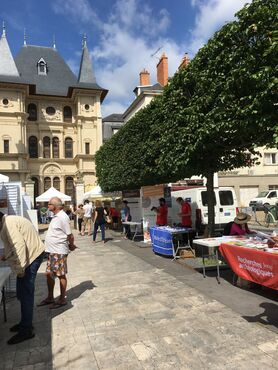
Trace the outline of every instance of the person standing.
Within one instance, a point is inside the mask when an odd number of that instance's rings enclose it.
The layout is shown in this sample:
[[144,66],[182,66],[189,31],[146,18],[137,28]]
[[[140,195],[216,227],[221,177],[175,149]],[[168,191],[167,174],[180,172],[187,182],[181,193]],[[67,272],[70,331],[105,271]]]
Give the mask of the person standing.
[[[74,237],[71,231],[69,218],[63,210],[62,202],[60,198],[54,197],[49,200],[48,208],[53,212],[54,216],[49,226],[45,239],[45,250],[48,254],[48,257],[46,271],[48,294],[47,298],[42,301],[38,306],[51,305],[50,308],[53,309],[58,308],[67,304],[65,297],[67,284],[67,280],[66,276],[67,272],[67,258],[69,250],[73,250],[77,247],[74,244]],[[60,286],[60,295],[56,303],[54,300],[54,295],[55,277],[59,278]]]
[[75,214],[77,217],[77,223],[79,234],[80,236],[82,229],[82,225],[84,220],[84,216],[85,212],[83,208],[83,204],[79,204],[77,210],[76,209]]
[[152,210],[157,213],[156,221],[156,225],[159,226],[165,226],[167,225],[168,211],[168,207],[167,207],[165,198],[160,198],[159,201],[159,207],[152,207]]
[[44,251],[44,246],[37,232],[31,222],[22,216],[5,215],[0,211],[0,236],[4,245],[4,254],[0,259],[8,262],[13,272],[17,275],[16,290],[17,298],[20,302],[21,306],[21,319],[19,323],[10,328],[10,332],[18,332],[8,340],[7,344],[16,344],[35,336],[32,325],[33,317],[34,298],[35,286],[35,281],[37,273],[43,259]]
[[114,206],[114,205],[110,207],[110,211],[109,213],[112,220],[112,226],[115,231],[118,227],[119,212],[117,210]]
[[[128,201],[126,200],[125,199],[122,203],[121,215],[121,219],[122,223],[131,221],[132,218],[130,213],[130,209],[128,205]],[[131,233],[130,230],[130,225],[124,225],[123,223],[123,226],[124,238],[127,239],[129,238]]]
[[191,228],[192,226],[191,211],[191,207],[188,201],[187,203],[183,198],[179,197],[176,200],[177,203],[181,206],[181,210],[178,214],[178,215],[181,219],[181,226]]
[[83,225],[81,235],[84,235],[87,227],[87,231],[88,235],[91,235],[92,222],[93,208],[92,204],[90,204],[89,200],[85,200],[84,203],[83,210],[84,208],[85,214],[84,212]]
[[98,228],[100,227],[101,233],[102,242],[105,243],[105,215],[107,215],[107,213],[102,204],[100,200],[97,200],[95,203],[94,217],[94,221],[93,240],[94,244],[96,241],[96,237]]

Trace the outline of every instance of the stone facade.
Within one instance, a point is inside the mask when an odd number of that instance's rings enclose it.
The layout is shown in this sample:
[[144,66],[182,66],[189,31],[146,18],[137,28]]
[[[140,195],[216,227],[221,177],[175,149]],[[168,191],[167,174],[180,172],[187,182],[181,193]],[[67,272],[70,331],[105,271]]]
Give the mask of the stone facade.
[[76,77],[76,85],[69,88],[68,93],[55,97],[55,93],[35,94],[28,81],[22,82],[4,77],[2,80],[3,69],[0,74],[0,173],[7,175],[11,181],[21,181],[22,185],[28,180],[34,181],[34,196],[41,194],[51,186],[73,197],[74,202],[76,198],[76,184],[79,183],[79,194],[81,181],[85,188],[93,187],[96,183],[94,156],[102,143],[101,103],[107,91],[100,88],[95,84],[86,84],[86,80],[79,83]]
[[259,148],[260,156],[259,163],[249,168],[246,167],[225,172],[219,172],[218,175],[219,186],[234,186],[240,206],[245,207],[249,205],[250,200],[258,194],[258,192],[274,189],[278,189],[278,149],[264,148]]

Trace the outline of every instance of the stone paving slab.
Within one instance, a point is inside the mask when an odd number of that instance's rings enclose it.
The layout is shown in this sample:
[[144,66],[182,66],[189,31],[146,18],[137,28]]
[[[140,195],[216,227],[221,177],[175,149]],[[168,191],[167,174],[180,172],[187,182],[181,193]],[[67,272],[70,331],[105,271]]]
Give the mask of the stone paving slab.
[[[36,331],[36,338],[14,346],[5,345],[10,335],[9,328],[18,320],[19,306],[14,297],[8,300],[8,323],[0,323],[0,369],[60,369],[91,369],[116,370],[162,369],[278,369],[278,337],[275,333],[248,322],[229,308],[219,302],[208,297],[164,271],[153,266],[120,248],[113,242],[92,244],[90,237],[76,237],[79,249],[69,255],[69,265],[68,306],[51,311],[48,307],[35,308],[34,324]],[[41,267],[37,280],[36,302],[45,297],[46,289],[44,273],[45,262]],[[56,296],[59,291],[56,285]]]

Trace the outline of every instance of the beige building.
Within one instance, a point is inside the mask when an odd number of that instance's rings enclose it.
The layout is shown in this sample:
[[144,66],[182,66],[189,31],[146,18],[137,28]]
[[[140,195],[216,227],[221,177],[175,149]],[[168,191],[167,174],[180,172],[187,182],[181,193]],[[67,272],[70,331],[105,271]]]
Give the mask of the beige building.
[[140,80],[139,85],[133,91],[135,94],[135,99],[123,114],[123,119],[125,123],[131,119],[139,110],[147,106],[155,96],[160,95],[163,91],[164,86],[168,83],[168,60],[167,55],[163,54],[160,59],[157,65],[157,82],[152,86],[150,79],[150,73],[145,69],[140,72]]
[[248,206],[251,199],[257,196],[260,191],[278,189],[278,149],[260,148],[259,149],[261,156],[259,160],[260,163],[250,168],[243,168],[225,172],[219,172],[218,175],[219,186],[234,186],[239,202],[239,205],[244,207]]
[[14,60],[10,51],[4,28],[0,43],[0,173],[9,176],[11,181],[21,181],[27,192],[35,197],[52,186],[61,191],[72,196],[74,201],[80,199],[85,191],[96,184],[94,155],[102,143],[101,103],[108,92],[97,84],[85,39],[84,38],[79,74],[77,78],[73,73],[55,48],[26,45],[26,41]]

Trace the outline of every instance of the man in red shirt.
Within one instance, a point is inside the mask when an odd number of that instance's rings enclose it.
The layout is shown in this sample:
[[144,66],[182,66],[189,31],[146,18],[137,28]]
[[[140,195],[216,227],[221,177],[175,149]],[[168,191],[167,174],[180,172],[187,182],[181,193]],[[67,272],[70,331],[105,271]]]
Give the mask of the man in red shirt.
[[165,198],[160,198],[159,201],[159,207],[154,207],[151,209],[157,213],[156,225],[159,226],[166,226],[167,224],[168,208],[166,204]]
[[185,227],[192,227],[191,212],[191,207],[189,203],[184,200],[180,197],[179,196],[176,200],[176,201],[181,207],[181,212],[177,215],[181,217],[181,225]]

